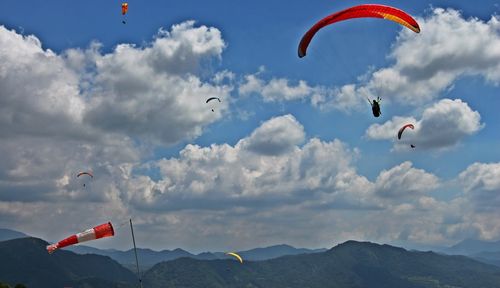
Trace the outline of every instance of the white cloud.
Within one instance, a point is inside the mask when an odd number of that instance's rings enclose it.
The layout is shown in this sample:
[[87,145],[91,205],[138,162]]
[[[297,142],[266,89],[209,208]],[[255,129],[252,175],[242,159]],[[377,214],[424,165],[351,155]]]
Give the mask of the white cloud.
[[274,206],[282,201],[286,203],[297,203],[312,196],[317,191],[323,193],[334,193],[334,191],[351,191],[348,185],[358,177],[350,164],[357,155],[357,151],[351,151],[340,141],[325,142],[314,138],[306,142],[302,147],[297,146],[304,141],[304,132],[302,127],[291,114],[271,119],[263,123],[248,137],[241,139],[234,147],[226,144],[207,147],[188,145],[180,152],[180,157],[160,160],[153,164],[160,169],[162,179],[156,182],[147,177],[139,177],[126,188],[135,202],[164,209],[180,209],[192,207],[199,209],[212,209],[230,204],[246,207],[253,207],[257,204]]
[[[196,74],[204,60],[220,58],[225,44],[218,29],[204,26],[194,27],[194,22],[190,21],[178,25],[174,25],[171,32],[160,31],[157,37],[149,47],[137,48],[131,45],[119,45],[112,54],[100,55],[95,59],[96,71],[95,88],[85,116],[86,122],[105,131],[118,132],[158,141],[167,144],[172,144],[182,139],[195,137],[201,134],[203,126],[221,117],[229,102],[229,94],[232,89],[230,85],[220,85],[204,82]],[[219,97],[223,101],[212,111],[204,102],[210,97]],[[215,82],[223,80],[218,78],[232,77],[227,71],[215,78]]]
[[254,93],[258,93],[262,95],[263,100],[266,102],[287,101],[300,100],[311,96],[314,92],[315,88],[309,86],[305,81],[301,80],[295,85],[290,85],[288,79],[282,78],[273,78],[267,82],[261,79],[255,74],[245,75],[245,82],[240,85],[239,89],[239,93],[244,96]]
[[435,190],[438,186],[439,180],[435,175],[428,173],[421,169],[416,169],[412,167],[412,163],[407,161],[399,165],[388,170],[383,170],[377,178],[376,181],[376,193],[382,197],[387,198],[416,198],[430,191]]
[[259,73],[246,75],[244,77],[244,82],[239,85],[239,94],[243,96],[247,96],[255,93],[260,95],[264,102],[276,102],[304,100],[308,100],[313,106],[323,108],[323,104],[330,96],[333,92],[332,90],[321,86],[309,86],[306,81],[300,80],[295,84],[291,84],[289,79],[283,78],[273,78],[268,81],[264,80],[259,77],[261,73],[260,71]]
[[498,205],[500,205],[500,163],[474,163],[459,175],[459,179],[464,188],[464,190],[470,198],[475,200],[474,202],[477,206],[479,210],[486,209],[497,209]]
[[23,36],[0,26],[0,64],[0,135],[4,138],[25,135],[35,135],[61,137],[61,135],[70,135],[75,138],[85,137],[85,133],[74,133],[79,127],[84,111],[84,105],[79,93],[79,76],[65,64],[64,59],[49,50],[43,50],[40,41],[34,36]]
[[304,141],[305,137],[304,128],[292,115],[286,115],[284,116],[274,118],[265,122],[251,134],[251,136],[240,143],[245,149],[260,154],[272,156],[277,156],[289,151]]
[[[3,64],[0,68],[0,125],[0,135],[11,136],[27,135],[44,137],[53,136],[96,141],[105,134],[113,134],[119,137],[140,137],[144,140],[168,145],[183,140],[199,136],[204,126],[220,118],[228,107],[231,84],[218,84],[225,78],[232,78],[229,70],[216,75],[213,82],[203,81],[199,75],[205,62],[220,58],[225,44],[218,29],[204,26],[195,27],[193,20],[173,26],[170,32],[161,30],[151,44],[145,48],[127,44],[120,44],[110,53],[101,55],[98,43],[93,43],[88,50],[72,49],[65,51],[59,55],[49,50],[42,49],[41,42],[34,36],[23,36],[0,26],[0,60]],[[204,102],[211,96],[219,97],[223,100],[213,113]]]
[[[410,143],[417,146],[419,149],[442,148],[451,147],[458,144],[463,139],[479,131],[485,125],[480,123],[480,115],[477,111],[473,111],[467,104],[459,99],[444,99],[423,110],[420,121],[410,117],[396,117],[382,124],[373,124],[367,130],[365,135],[370,139],[381,140],[381,139],[394,140],[396,149],[405,149]],[[415,125],[415,130],[406,129],[401,140],[397,140],[397,133],[402,126],[409,123]]]

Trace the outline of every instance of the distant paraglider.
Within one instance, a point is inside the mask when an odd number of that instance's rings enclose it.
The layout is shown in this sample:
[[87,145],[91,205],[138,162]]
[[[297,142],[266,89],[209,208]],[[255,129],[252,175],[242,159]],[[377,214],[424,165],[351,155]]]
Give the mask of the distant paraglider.
[[[80,176],[86,175],[91,178],[93,179],[93,177],[94,177],[92,172],[80,172],[77,174],[77,178],[82,177]],[[86,187],[86,185],[84,182],[83,186]]]
[[[121,6],[122,10],[122,15],[125,15],[128,11],[128,4],[129,3],[125,2],[124,3],[123,2]],[[121,21],[123,22],[121,23],[126,24],[126,21],[124,20]]]
[[[413,130],[415,128],[413,124],[407,124],[403,126],[399,129],[398,134],[398,139],[401,140],[402,135],[406,128],[411,128]],[[410,146],[411,148],[415,148],[415,145],[411,144]]]
[[[206,102],[207,103],[208,103],[213,100],[218,100],[219,104],[221,102],[220,98],[216,97],[211,97],[207,99]],[[211,111],[214,112],[214,110],[212,107]]]
[[236,258],[240,263],[243,263],[243,260],[241,256],[234,252],[229,252],[225,254],[231,256],[232,256]]
[[322,19],[309,29],[302,38],[298,47],[298,56],[301,58],[306,56],[307,49],[311,41],[317,32],[324,27],[334,23],[350,19],[359,18],[381,18],[393,21],[404,26],[417,33],[420,33],[420,28],[415,19],[405,12],[396,8],[388,6],[375,4],[365,4],[363,5],[355,6],[332,14]]
[[403,133],[406,128],[410,128],[413,129],[415,128],[413,124],[407,124],[403,126],[399,129],[398,134],[398,139],[401,139]]
[[107,222],[109,223],[102,224],[90,229],[88,229],[83,232],[72,235],[54,244],[48,245],[46,248],[49,254],[51,254],[57,249],[58,249],[83,242],[102,238],[114,236],[114,230],[111,222]]

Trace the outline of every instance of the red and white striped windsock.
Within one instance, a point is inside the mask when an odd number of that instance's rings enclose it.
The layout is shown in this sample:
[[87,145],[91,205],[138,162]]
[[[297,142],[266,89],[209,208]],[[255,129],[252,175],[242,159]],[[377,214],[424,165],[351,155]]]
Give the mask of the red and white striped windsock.
[[69,237],[54,244],[48,245],[46,248],[49,254],[53,253],[57,249],[72,245],[83,242],[97,239],[102,238],[114,236],[114,230],[111,222],[107,222],[109,223],[102,224],[90,229],[88,229],[83,232],[72,235]]

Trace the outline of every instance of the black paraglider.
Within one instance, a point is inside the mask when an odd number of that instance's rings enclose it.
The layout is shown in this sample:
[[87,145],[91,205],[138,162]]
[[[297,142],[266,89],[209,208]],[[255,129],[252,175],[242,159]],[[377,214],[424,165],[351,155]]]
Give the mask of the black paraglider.
[[369,102],[372,108],[372,112],[374,116],[374,117],[378,117],[382,114],[380,110],[380,101],[383,100],[379,97],[377,97],[376,101],[374,98],[373,102],[368,99]]
[[[207,99],[206,102],[207,103],[208,103],[213,100],[219,100],[217,101],[221,102],[220,98],[216,97],[211,97]],[[211,108],[211,111],[214,112],[214,108]]]

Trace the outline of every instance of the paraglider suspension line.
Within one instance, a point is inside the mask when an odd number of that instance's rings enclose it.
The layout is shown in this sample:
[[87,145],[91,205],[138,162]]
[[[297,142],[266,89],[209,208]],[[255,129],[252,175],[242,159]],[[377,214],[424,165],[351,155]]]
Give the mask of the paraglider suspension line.
[[143,287],[140,272],[138,261],[138,259],[136,247],[135,238],[133,228],[132,221],[130,218],[129,223],[130,221],[130,225],[132,237],[134,248],[135,257],[137,270],[137,274],[139,279],[140,288],[142,288]]

